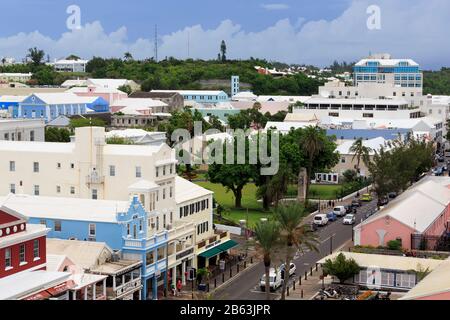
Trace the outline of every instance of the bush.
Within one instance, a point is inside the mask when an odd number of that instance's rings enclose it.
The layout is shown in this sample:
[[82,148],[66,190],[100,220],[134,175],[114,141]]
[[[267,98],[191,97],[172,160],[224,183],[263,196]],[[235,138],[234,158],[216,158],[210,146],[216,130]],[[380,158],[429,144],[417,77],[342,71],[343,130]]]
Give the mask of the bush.
[[392,240],[387,243],[387,246],[389,250],[397,250],[397,251],[402,249],[402,243],[398,240]]

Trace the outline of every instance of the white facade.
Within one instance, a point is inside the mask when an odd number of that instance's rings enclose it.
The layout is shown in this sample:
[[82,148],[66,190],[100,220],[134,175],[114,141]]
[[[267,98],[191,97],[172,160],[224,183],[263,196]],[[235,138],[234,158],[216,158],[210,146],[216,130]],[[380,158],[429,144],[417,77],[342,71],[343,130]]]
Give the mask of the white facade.
[[45,141],[45,121],[41,119],[26,120],[24,119],[0,119],[0,140],[19,141],[38,141],[42,142]]
[[1,81],[10,82],[16,82],[25,83],[31,80],[32,74],[33,73],[0,73],[0,83]]
[[63,72],[86,72],[86,66],[89,61],[87,60],[68,60],[62,59],[64,60],[58,60],[51,64],[55,69],[56,71]]

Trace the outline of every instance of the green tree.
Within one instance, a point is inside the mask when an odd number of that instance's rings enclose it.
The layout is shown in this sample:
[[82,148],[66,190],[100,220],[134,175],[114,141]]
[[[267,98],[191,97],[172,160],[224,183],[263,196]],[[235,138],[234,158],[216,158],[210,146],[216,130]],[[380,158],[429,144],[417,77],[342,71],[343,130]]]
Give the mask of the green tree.
[[119,90],[128,94],[129,96],[132,92],[132,89],[130,85],[121,85],[123,86],[119,86],[118,89]]
[[279,226],[276,222],[272,221],[268,221],[266,222],[258,222],[255,227],[254,232],[254,236],[257,243],[258,247],[262,252],[265,271],[265,284],[266,300],[270,300],[270,269],[272,261],[272,255],[278,243],[280,235],[280,231]]
[[225,62],[227,60],[226,55],[227,51],[227,47],[225,42],[226,41],[222,40],[220,49],[221,53],[221,58],[222,62]]
[[69,128],[74,129],[80,127],[105,127],[106,125],[105,121],[101,119],[97,118],[71,118],[70,121]]
[[364,163],[364,164],[368,164],[370,160],[370,152],[372,152],[371,148],[364,145],[363,140],[361,137],[354,142],[349,151],[354,155],[352,159],[352,161],[354,161],[356,157],[357,161],[357,164],[355,168],[359,176],[360,172],[360,164],[362,159]]
[[114,137],[107,138],[106,141],[107,144],[120,145],[131,145],[135,143],[129,139],[121,137],[113,136]]
[[67,60],[80,60],[81,58],[79,56],[72,54],[65,59]]
[[64,128],[48,127],[45,130],[45,141],[48,142],[70,142],[70,136],[71,134],[69,130]]
[[130,52],[126,52],[124,55],[124,59],[125,61],[129,61],[133,60],[133,57],[131,53]]
[[40,50],[35,47],[28,49],[27,59],[28,57],[35,66],[41,65],[43,60],[45,56],[45,52],[42,50]]
[[294,250],[302,250],[306,248],[312,251],[318,251],[318,247],[319,243],[315,234],[308,226],[302,225],[303,219],[309,215],[309,212],[305,210],[304,206],[294,202],[293,204],[281,205],[276,209],[274,215],[276,220],[280,226],[282,240],[285,245],[286,253],[284,262],[285,268],[285,280],[283,283],[281,300],[285,300],[286,288],[289,276],[289,267],[294,255]]
[[353,258],[347,259],[343,253],[341,253],[334,259],[327,259],[323,265],[322,268],[325,276],[330,275],[334,276],[338,278],[341,284],[342,284],[347,280],[360,272],[361,268]]

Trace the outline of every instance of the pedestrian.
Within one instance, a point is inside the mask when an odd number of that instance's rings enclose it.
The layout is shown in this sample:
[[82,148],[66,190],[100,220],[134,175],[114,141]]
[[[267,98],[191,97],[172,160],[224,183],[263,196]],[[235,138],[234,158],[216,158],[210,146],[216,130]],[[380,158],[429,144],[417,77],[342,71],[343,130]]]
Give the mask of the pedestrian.
[[182,281],[179,279],[177,283],[178,294],[180,294],[182,289]]
[[332,206],[332,202],[330,199],[328,202],[328,206],[331,207]]
[[171,286],[172,294],[173,296],[177,296],[177,294],[176,289],[174,284],[172,282]]

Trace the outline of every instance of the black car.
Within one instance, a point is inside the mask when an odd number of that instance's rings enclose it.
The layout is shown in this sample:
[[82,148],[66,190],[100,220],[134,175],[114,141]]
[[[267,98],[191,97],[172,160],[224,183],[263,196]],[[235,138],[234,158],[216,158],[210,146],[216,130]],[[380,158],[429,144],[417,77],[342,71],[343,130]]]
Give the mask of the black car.
[[388,204],[389,202],[389,198],[387,197],[382,197],[378,199],[378,206],[384,206]]
[[357,207],[355,208],[357,208],[361,206],[362,205],[360,200],[358,199],[356,199],[352,201],[351,206],[353,208]]
[[395,199],[397,197],[397,193],[393,192],[392,192],[388,194],[388,198],[391,199]]

